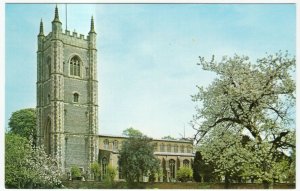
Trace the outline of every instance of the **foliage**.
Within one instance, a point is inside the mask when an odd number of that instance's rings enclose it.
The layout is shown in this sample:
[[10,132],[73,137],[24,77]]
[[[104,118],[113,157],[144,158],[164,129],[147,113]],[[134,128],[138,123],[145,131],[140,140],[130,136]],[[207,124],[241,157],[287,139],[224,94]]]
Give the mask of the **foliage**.
[[114,167],[110,165],[107,166],[107,171],[104,177],[104,183],[107,185],[113,186],[115,177],[116,177],[117,171],[118,170]]
[[122,134],[125,136],[130,137],[142,137],[143,136],[142,132],[141,132],[138,130],[131,127],[129,128],[125,130],[124,130]]
[[[192,96],[194,102],[201,102],[201,107],[197,107],[197,112],[192,122],[193,127],[198,130],[196,137],[197,141],[200,146],[200,150],[205,160],[214,162],[216,166],[216,172],[222,174],[250,176],[257,177],[260,181],[269,183],[275,179],[279,169],[278,153],[285,155],[289,150],[295,148],[295,129],[294,125],[295,101],[295,83],[291,74],[295,69],[295,59],[286,54],[280,52],[257,60],[257,64],[251,64],[248,57],[241,57],[236,55],[232,58],[224,57],[219,64],[213,58],[209,63],[200,57],[200,64],[204,70],[215,72],[218,77],[207,88],[198,87],[199,91],[196,95]],[[246,141],[242,141],[247,134],[250,140]]]
[[131,134],[127,140],[123,142],[120,152],[120,162],[124,176],[128,183],[132,183],[136,181],[139,182],[143,175],[147,176],[151,172],[157,172],[159,169],[159,162],[154,155],[154,149],[152,143],[150,145],[151,139],[147,137],[142,134],[138,133],[133,135]]
[[82,177],[81,176],[81,172],[78,166],[75,165],[71,167],[71,174],[72,178]]
[[191,168],[187,167],[179,167],[181,168],[177,171],[176,175],[178,180],[182,182],[186,182],[190,180],[192,180],[193,174],[193,172]]
[[210,182],[214,180],[215,179],[214,174],[213,175],[214,169],[212,163],[209,163],[204,161],[200,152],[201,151],[196,151],[194,160],[193,169],[193,179],[197,182]]
[[26,108],[28,109],[23,109],[13,112],[12,115],[9,120],[9,124],[10,132],[14,133],[33,141],[36,139],[36,113],[35,109],[31,108]]
[[10,188],[28,188],[32,187],[36,188],[40,187],[47,188],[59,187],[61,184],[60,178],[62,174],[61,170],[57,165],[57,161],[50,157],[49,158],[42,147],[31,147],[32,143],[25,138],[15,134],[10,133],[5,135],[5,150],[6,148],[5,157],[5,185]]
[[101,171],[100,166],[98,162],[94,162],[93,164],[92,162],[90,169],[91,167],[91,172],[93,173],[95,181],[96,180],[98,180],[101,174]]

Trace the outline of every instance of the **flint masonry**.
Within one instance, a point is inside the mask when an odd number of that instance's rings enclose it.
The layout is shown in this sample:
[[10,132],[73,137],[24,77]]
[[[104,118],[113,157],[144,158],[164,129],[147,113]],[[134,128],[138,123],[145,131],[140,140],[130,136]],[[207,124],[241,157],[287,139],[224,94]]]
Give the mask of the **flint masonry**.
[[38,38],[37,63],[37,124],[38,144],[44,145],[46,152],[52,156],[57,157],[59,164],[65,172],[70,170],[71,166],[75,165],[81,167],[85,172],[89,172],[89,167],[91,163],[97,160],[98,150],[97,136],[98,122],[98,94],[96,46],[96,35],[93,18],[91,20],[90,30],[87,36],[79,35],[74,31],[71,35],[69,30],[63,31],[57,8],[56,6],[54,19],[52,22],[52,31],[45,36],[43,27],[43,23],[41,20]]

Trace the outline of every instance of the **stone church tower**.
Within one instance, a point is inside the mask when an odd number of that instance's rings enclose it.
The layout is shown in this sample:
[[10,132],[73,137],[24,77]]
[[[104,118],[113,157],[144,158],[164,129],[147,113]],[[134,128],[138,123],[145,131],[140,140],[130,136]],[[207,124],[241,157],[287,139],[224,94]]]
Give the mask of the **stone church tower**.
[[44,36],[43,24],[41,20],[38,38],[37,63],[37,124],[38,144],[44,145],[46,152],[58,159],[60,165],[65,172],[69,172],[70,168],[74,165],[78,166],[84,173],[89,172],[89,167],[92,162],[97,161],[98,149],[97,150],[98,109],[97,92],[98,84],[97,80],[96,33],[94,29],[94,22],[92,17],[90,31],[86,38],[82,35],[75,32],[71,33],[67,30],[63,33],[62,28],[62,24],[59,18],[58,10],[56,6],[54,19],[52,22],[52,30],[48,35]]

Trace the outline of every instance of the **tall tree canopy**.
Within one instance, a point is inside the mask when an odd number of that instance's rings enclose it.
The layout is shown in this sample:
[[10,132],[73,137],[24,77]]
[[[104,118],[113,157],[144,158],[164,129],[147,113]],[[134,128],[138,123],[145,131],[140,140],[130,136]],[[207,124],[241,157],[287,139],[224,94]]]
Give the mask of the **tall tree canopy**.
[[23,109],[13,112],[12,115],[9,120],[9,124],[10,132],[17,134],[28,139],[35,140],[36,136],[36,112],[34,108],[25,108],[27,109]]
[[123,173],[127,182],[131,183],[137,181],[138,183],[143,176],[148,176],[155,173],[159,171],[159,163],[158,159],[154,155],[154,148],[151,143],[151,139],[144,135],[139,131],[132,128],[123,131],[126,132],[134,132],[133,134],[129,133],[125,133],[130,137],[122,144],[122,147],[119,153],[120,157],[120,162]]
[[[192,96],[193,100],[198,103],[197,112],[193,119],[192,124],[197,131],[196,138],[204,158],[215,162],[221,172],[228,173],[243,173],[244,176],[253,176],[257,177],[264,182],[268,183],[279,176],[278,167],[278,159],[282,154],[286,154],[293,148],[295,148],[295,127],[294,123],[295,113],[295,83],[293,76],[295,69],[295,58],[286,53],[279,52],[273,55],[268,55],[264,58],[258,59],[256,64],[252,64],[248,57],[235,55],[233,58],[224,57],[220,62],[216,62],[214,58],[210,61],[206,61],[201,56],[199,65],[205,70],[213,72],[217,74],[217,78],[207,87],[198,87],[199,91],[196,95]],[[248,135],[251,141],[243,141],[244,135]]]

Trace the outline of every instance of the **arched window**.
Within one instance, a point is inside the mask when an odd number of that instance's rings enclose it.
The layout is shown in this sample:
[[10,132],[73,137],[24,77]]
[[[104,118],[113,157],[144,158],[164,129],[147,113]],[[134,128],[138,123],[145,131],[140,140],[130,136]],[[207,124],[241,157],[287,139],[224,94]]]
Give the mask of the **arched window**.
[[191,153],[192,151],[192,149],[189,145],[187,148],[187,153]]
[[118,141],[116,139],[113,143],[113,150],[118,150]]
[[169,143],[167,146],[167,152],[171,152],[171,145]]
[[104,142],[104,149],[107,149],[108,151],[109,147],[109,143],[108,139],[105,139]]
[[78,93],[74,93],[73,96],[73,102],[76,102],[76,104],[79,100],[79,94]]
[[153,146],[154,151],[157,151],[158,147],[158,144],[156,143],[154,143]]
[[184,153],[184,145],[181,145],[180,150],[181,148],[181,153]]
[[80,76],[81,74],[81,64],[80,60],[78,56],[75,56],[71,58],[70,63],[70,75],[76,76]]
[[102,170],[103,176],[104,178],[107,173],[107,168],[108,162],[105,156],[104,158],[103,156],[102,161]]
[[174,145],[174,152],[177,153],[178,153],[178,145]]
[[162,142],[160,146],[160,151],[163,152],[165,152],[165,146]]
[[185,159],[184,161],[183,159],[183,166],[185,167],[189,167],[189,160]]
[[169,159],[169,163],[170,175],[171,178],[175,179],[175,160],[171,159],[170,161]]

